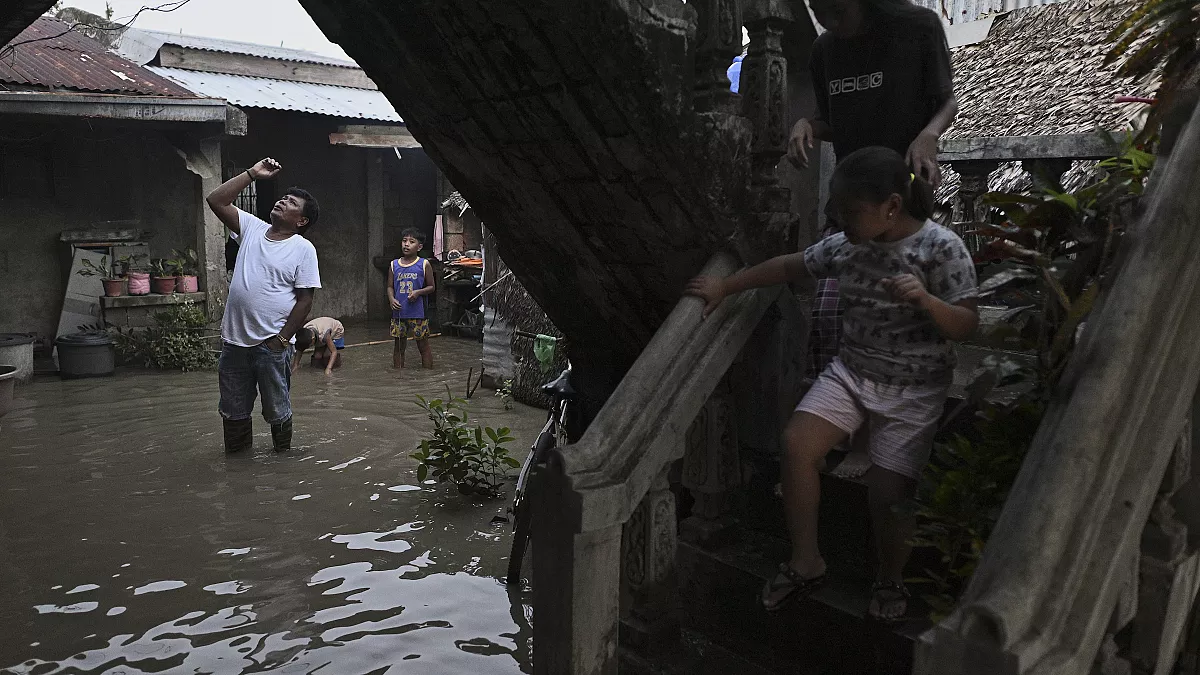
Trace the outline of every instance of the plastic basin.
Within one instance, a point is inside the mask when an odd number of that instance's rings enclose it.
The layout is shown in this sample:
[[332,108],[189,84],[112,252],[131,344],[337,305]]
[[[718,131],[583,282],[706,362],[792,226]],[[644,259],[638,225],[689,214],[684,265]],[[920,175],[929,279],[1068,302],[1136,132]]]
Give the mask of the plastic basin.
[[14,388],[18,372],[17,366],[9,365],[0,365],[0,417],[2,417],[12,409],[14,394]]

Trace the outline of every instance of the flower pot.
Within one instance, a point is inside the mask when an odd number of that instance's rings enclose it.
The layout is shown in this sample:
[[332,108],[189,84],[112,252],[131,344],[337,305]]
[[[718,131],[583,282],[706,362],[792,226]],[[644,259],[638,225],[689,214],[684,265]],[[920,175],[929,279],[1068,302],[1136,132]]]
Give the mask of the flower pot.
[[161,294],[171,294],[175,292],[176,282],[176,277],[151,277],[150,281],[151,285],[151,289],[154,293]]
[[141,272],[128,272],[128,291],[130,295],[135,296],[146,295],[150,293],[150,274]]
[[198,277],[194,275],[182,275],[177,278],[175,289],[177,293],[194,293],[198,292]]
[[106,297],[117,297],[125,295],[125,289],[127,280],[123,278],[118,278],[114,279],[101,279]]

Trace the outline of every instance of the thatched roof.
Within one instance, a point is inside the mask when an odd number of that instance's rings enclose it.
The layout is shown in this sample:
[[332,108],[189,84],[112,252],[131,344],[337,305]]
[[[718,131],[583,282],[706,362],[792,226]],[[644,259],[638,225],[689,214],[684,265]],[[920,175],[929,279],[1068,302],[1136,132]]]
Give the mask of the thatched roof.
[[1150,96],[1156,85],[1152,82],[1136,82],[1116,76],[1116,65],[1103,64],[1111,45],[1107,36],[1137,5],[1129,0],[1070,0],[1060,3],[1016,10],[996,18],[986,40],[955,49],[952,55],[956,93],[961,111],[946,137],[1015,136],[1085,133],[1100,129],[1114,132],[1126,130],[1146,111],[1144,104],[1114,104],[1116,96]]
[[[1117,66],[1103,63],[1111,44],[1107,38],[1117,24],[1137,6],[1131,0],[1070,0],[1059,3],[1015,10],[996,18],[986,40],[952,50],[955,89],[961,112],[945,137],[1023,136],[1127,131],[1140,125],[1147,108],[1142,104],[1115,104],[1116,96],[1152,96],[1157,82],[1138,82],[1116,76]],[[1032,179],[1017,162],[1003,164],[989,176],[990,191],[1021,192],[1032,187]],[[1076,161],[1062,179],[1067,190],[1076,189],[1095,177],[1095,161]],[[950,166],[943,165],[944,181],[937,191],[937,202],[945,212],[958,191],[959,177]]]

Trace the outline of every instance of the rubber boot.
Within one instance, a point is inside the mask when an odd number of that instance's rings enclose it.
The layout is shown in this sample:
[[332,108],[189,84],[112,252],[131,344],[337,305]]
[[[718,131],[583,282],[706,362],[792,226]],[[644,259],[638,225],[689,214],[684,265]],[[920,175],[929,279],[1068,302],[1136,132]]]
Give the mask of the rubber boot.
[[283,451],[290,450],[291,446],[293,426],[291,418],[281,423],[271,425],[271,433],[275,451]]
[[236,452],[252,447],[253,441],[253,420],[248,418],[243,420],[223,420],[225,448],[227,452]]

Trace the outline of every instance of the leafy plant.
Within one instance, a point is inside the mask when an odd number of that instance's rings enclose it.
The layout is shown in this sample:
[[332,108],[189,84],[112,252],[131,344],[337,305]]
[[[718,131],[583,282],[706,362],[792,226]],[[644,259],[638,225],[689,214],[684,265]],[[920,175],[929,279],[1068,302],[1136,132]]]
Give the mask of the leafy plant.
[[107,256],[102,256],[98,264],[87,258],[82,259],[82,267],[76,273],[81,276],[89,277],[94,276],[98,276],[106,280],[116,279],[120,277],[114,271],[113,266],[109,265]]
[[1200,5],[1194,0],[1145,0],[1108,35],[1109,41],[1115,43],[1106,56],[1106,64],[1122,61],[1117,73],[1121,76],[1142,80],[1150,78],[1161,68],[1161,78],[1156,96],[1158,104],[1151,108],[1150,119],[1144,128],[1150,131],[1156,128],[1163,112],[1170,107],[1200,62]]
[[188,275],[193,276],[198,275],[199,265],[198,258],[195,250],[189,248],[183,251],[176,249],[172,250],[172,258],[167,262],[171,269],[178,275]]
[[[922,479],[916,505],[918,523],[913,545],[935,549],[940,559],[940,568],[925,570],[925,576],[911,581],[928,587],[923,595],[937,620],[948,613],[975,569],[1042,418],[1049,399],[1075,347],[1077,336],[1093,307],[1102,284],[1114,269],[1117,249],[1125,225],[1133,219],[1135,201],[1141,193],[1155,158],[1129,142],[1118,156],[1100,163],[1102,178],[1068,194],[1059,185],[1040,182],[1031,194],[991,193],[984,198],[994,209],[994,222],[978,223],[973,233],[990,239],[980,254],[981,294],[1011,307],[988,338],[1037,356],[1033,367],[1021,366],[1006,358],[990,357],[968,389],[969,405],[979,409],[969,428],[936,445],[933,457]],[[986,403],[989,394],[998,387],[1015,386],[1019,393],[1007,404]]]
[[210,345],[212,341],[207,337],[208,319],[203,310],[193,302],[189,300],[152,315],[154,325],[144,329],[114,329],[116,347],[123,359],[151,368],[188,371],[210,369],[216,366],[216,357]]
[[149,271],[149,255],[142,253],[128,255],[122,258],[126,263],[126,272],[140,272],[144,273]]
[[150,269],[152,276],[158,278],[165,278],[175,276],[175,271],[170,260],[163,258],[156,258],[151,261]]
[[506,411],[513,409],[514,405],[513,393],[512,389],[514,380],[510,378],[504,380],[501,387],[495,392],[495,396],[500,398]]
[[511,469],[519,467],[520,463],[510,457],[505,444],[514,441],[508,428],[494,429],[490,427],[469,427],[467,400],[453,397],[447,389],[447,398],[428,401],[420,395],[416,397],[418,406],[425,410],[434,427],[428,439],[422,440],[418,450],[409,456],[418,461],[418,479],[424,481],[431,475],[440,482],[453,481],[462,494],[474,494],[494,498],[500,495],[500,487]]

